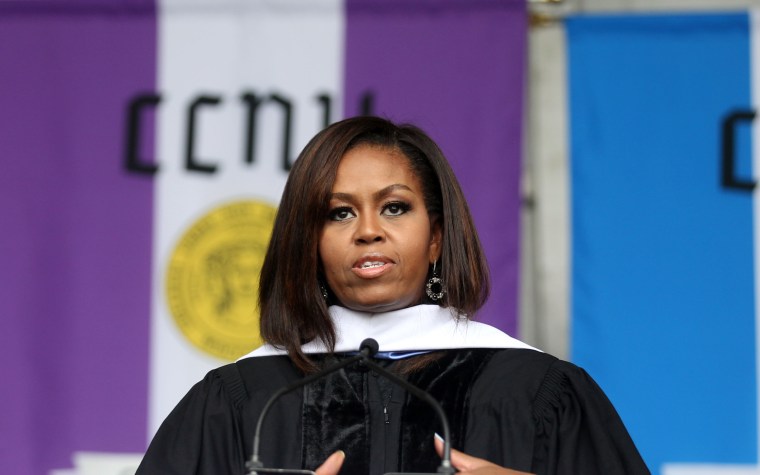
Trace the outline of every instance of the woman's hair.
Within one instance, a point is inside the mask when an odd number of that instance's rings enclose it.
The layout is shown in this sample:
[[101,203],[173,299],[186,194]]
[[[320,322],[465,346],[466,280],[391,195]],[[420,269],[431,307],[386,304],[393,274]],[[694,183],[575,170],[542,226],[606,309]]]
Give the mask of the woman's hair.
[[261,335],[268,343],[285,349],[298,367],[305,371],[313,371],[315,366],[301,350],[301,344],[320,339],[329,350],[334,349],[336,334],[320,285],[326,286],[318,249],[321,230],[327,220],[331,193],[340,161],[349,150],[360,145],[377,146],[400,152],[409,160],[411,169],[421,183],[425,205],[432,222],[437,219],[442,231],[442,252],[437,266],[446,289],[444,297],[435,303],[443,307],[453,307],[470,318],[486,302],[489,292],[489,276],[487,264],[465,198],[450,166],[435,142],[417,127],[410,125],[397,125],[387,120],[375,117],[356,117],[333,124],[316,135],[301,152],[290,173],[276,217],[271,239],[261,271],[259,299],[261,315]]

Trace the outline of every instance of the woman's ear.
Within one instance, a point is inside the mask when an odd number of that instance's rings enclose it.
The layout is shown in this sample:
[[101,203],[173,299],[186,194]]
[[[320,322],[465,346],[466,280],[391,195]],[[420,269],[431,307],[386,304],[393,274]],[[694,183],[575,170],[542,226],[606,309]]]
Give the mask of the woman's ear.
[[441,221],[438,217],[434,217],[436,218],[431,219],[431,237],[429,249],[429,260],[431,264],[436,261],[440,259],[441,254],[442,250],[442,228]]

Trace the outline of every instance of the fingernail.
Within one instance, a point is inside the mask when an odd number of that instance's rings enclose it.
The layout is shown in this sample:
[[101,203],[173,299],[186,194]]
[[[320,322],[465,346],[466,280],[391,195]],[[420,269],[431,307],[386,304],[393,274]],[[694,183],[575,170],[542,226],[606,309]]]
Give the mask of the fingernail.
[[345,452],[343,450],[339,450],[335,453],[339,453],[341,458],[344,459],[345,459]]
[[436,432],[437,433],[434,433],[435,438],[436,438],[442,442],[444,442],[444,441],[443,437]]

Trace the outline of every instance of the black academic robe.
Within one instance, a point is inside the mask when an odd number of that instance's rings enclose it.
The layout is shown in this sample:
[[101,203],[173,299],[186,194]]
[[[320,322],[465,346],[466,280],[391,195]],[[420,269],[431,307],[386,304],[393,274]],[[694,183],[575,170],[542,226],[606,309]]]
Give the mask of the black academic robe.
[[[649,473],[613,406],[590,376],[577,366],[537,351],[522,349],[461,349],[444,351],[439,359],[406,378],[413,384],[427,391],[442,404],[450,422],[452,447],[502,466],[539,474],[608,475]],[[263,427],[260,457],[267,467],[315,469],[329,454],[342,448],[347,456],[341,474],[380,474],[386,471],[435,471],[440,461],[433,449],[433,433],[442,431],[431,407],[358,364],[287,395],[274,405]],[[256,419],[272,392],[302,377],[286,356],[268,356],[245,359],[210,372],[203,381],[194,386],[163,423],[148,450],[136,475],[168,474],[185,475],[243,475],[251,450]],[[346,357],[339,355],[315,357],[324,365]]]

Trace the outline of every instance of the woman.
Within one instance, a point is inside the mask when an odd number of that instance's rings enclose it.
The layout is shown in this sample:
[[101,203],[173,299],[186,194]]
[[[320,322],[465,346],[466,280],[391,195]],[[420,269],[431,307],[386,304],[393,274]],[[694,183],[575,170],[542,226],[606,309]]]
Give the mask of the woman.
[[[451,169],[436,144],[416,127],[395,125],[381,118],[346,119],[320,132],[303,150],[292,170],[282,198],[260,280],[261,331],[267,344],[237,362],[209,373],[178,405],[155,436],[137,474],[170,473],[184,474],[245,473],[244,463],[249,457],[254,424],[266,400],[276,390],[357,350],[362,339],[372,337],[379,341],[383,365],[434,396],[442,404],[452,427],[453,465],[465,473],[607,474],[649,473],[612,405],[584,370],[533,349],[495,329],[469,320],[485,302],[489,291],[487,267],[466,202]],[[424,471],[434,472],[439,463],[440,441],[433,442],[433,433],[440,430],[430,407],[359,365],[337,372],[287,396],[273,406],[263,430],[260,458],[270,467],[316,469],[320,475]]]

